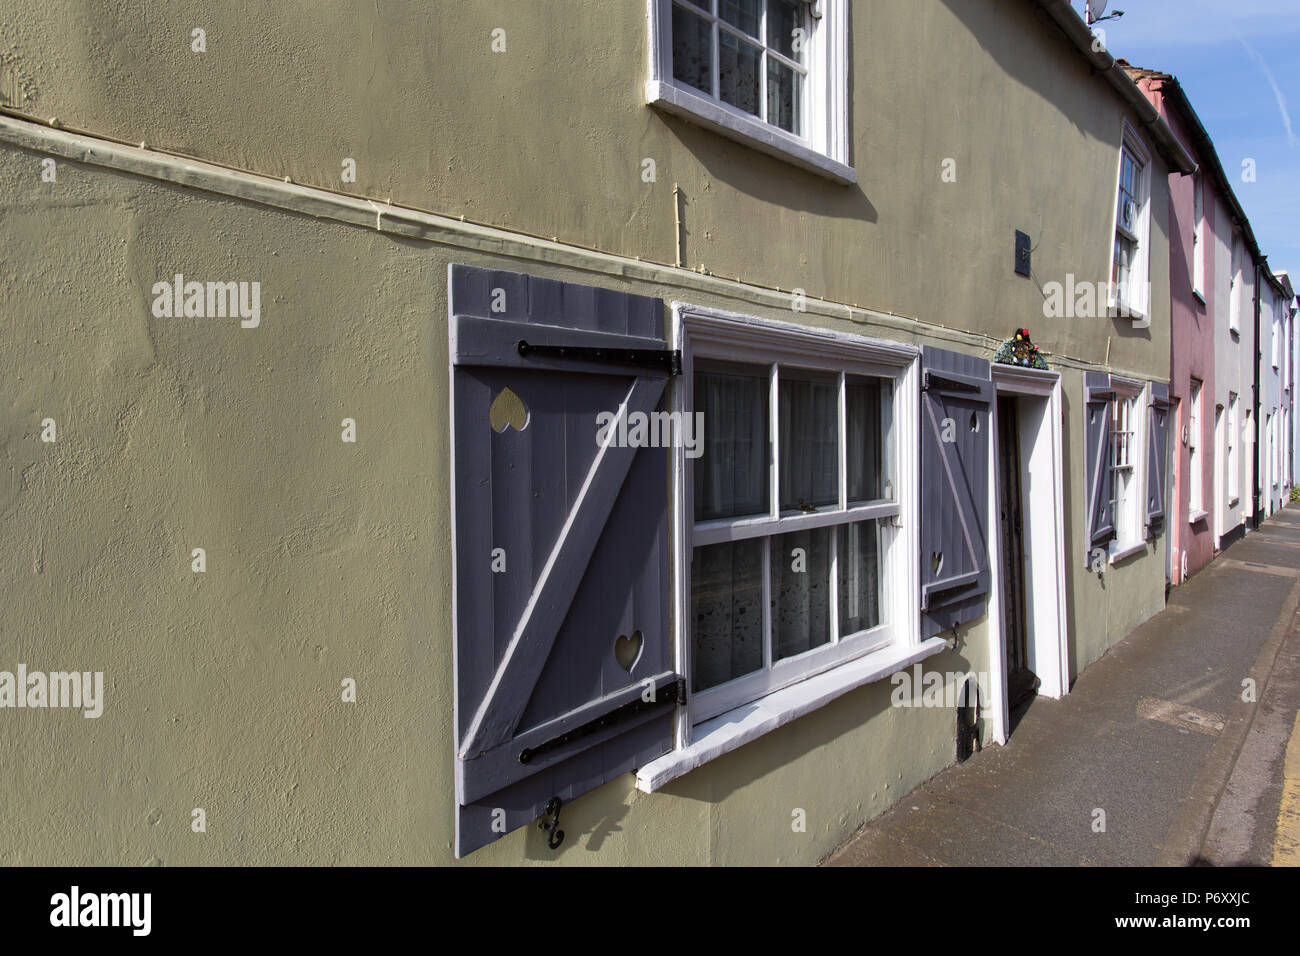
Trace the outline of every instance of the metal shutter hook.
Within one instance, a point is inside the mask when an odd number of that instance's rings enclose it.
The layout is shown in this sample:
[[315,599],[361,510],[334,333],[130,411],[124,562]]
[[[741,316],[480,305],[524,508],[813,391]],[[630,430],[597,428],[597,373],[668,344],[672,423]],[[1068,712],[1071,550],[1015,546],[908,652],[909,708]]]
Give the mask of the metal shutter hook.
[[552,819],[539,821],[539,827],[548,834],[547,841],[548,847],[553,850],[558,849],[564,839],[564,831],[559,828],[559,816],[563,801],[557,796],[553,796],[548,802],[544,811],[545,815],[552,817]]

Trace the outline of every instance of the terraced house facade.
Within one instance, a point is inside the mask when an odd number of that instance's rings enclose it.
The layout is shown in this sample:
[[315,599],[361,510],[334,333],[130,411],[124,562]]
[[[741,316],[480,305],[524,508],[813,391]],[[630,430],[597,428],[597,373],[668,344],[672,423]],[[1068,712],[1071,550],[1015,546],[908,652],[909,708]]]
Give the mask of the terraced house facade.
[[[1082,670],[1165,602],[1170,411],[1170,176],[1196,169],[1186,147],[1066,3],[1046,0],[677,0],[344,6],[174,3],[140,12],[52,0],[38,7],[0,1],[8,91],[0,124],[0,255],[9,305],[0,377],[14,385],[4,417],[0,565],[10,588],[2,630],[25,658],[106,672],[104,715],[93,721],[16,723],[0,744],[2,805],[25,822],[0,837],[0,859],[33,863],[811,863],[956,757],[959,696],[927,693],[953,674],[977,688],[979,741],[1006,742],[1010,702],[1028,692],[1060,697]],[[207,809],[206,839],[191,839],[190,808]]]
[[1257,420],[1260,425],[1258,444],[1258,476],[1255,514],[1258,521],[1280,509],[1287,499],[1291,483],[1289,437],[1291,433],[1291,328],[1296,310],[1294,292],[1288,275],[1272,273],[1265,262],[1260,265],[1260,300],[1258,306],[1259,349],[1258,354],[1260,411]]
[[1219,550],[1254,526],[1249,489],[1254,488],[1254,463],[1248,449],[1254,448],[1256,328],[1254,314],[1257,273],[1267,265],[1210,138],[1176,76],[1125,64],[1126,72],[1155,106],[1198,165],[1194,174],[1173,173],[1170,177],[1171,288],[1170,419],[1175,437],[1170,454],[1170,583],[1177,585],[1207,565]]

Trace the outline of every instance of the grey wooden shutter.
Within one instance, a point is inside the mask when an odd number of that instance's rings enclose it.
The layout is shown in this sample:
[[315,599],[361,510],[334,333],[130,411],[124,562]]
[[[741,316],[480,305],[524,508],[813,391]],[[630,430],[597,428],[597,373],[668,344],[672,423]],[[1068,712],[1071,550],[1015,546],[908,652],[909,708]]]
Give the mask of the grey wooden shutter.
[[1167,466],[1167,437],[1169,400],[1168,402],[1168,385],[1153,383],[1151,387],[1151,402],[1149,410],[1147,432],[1147,491],[1146,524],[1148,538],[1157,536],[1162,532],[1165,513]]
[[[628,415],[661,411],[668,376],[660,300],[533,277],[454,265],[450,271],[456,748],[457,856],[462,856],[539,817],[552,796],[566,802],[670,750],[673,714],[684,684],[671,666],[668,494],[669,466],[666,448],[597,446],[598,413],[625,410]],[[616,656],[616,643],[632,652],[640,636],[640,652],[625,670]]]
[[921,442],[921,495],[920,510],[922,635],[927,637],[983,615],[990,582],[988,555],[988,507],[991,409],[994,395],[990,363],[985,359],[926,346],[922,349]]
[[1112,500],[1111,441],[1111,404],[1113,397],[1109,373],[1086,372],[1084,382],[1085,412],[1085,487],[1087,505],[1088,551],[1106,545],[1116,534]]

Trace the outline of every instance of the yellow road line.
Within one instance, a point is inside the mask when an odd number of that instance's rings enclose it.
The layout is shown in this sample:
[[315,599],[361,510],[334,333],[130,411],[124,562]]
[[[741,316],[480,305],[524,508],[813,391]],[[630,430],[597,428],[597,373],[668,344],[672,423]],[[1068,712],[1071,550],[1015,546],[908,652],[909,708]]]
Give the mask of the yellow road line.
[[1274,841],[1272,866],[1300,866],[1300,714],[1298,712],[1285,753],[1283,789]]

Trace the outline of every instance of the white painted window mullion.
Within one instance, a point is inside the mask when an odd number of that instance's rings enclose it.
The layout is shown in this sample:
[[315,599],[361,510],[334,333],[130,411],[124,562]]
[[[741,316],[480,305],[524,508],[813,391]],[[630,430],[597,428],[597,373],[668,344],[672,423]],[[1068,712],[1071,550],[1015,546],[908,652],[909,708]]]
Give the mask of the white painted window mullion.
[[838,607],[838,542],[840,525],[828,527],[827,532],[829,540],[829,589],[828,594],[829,614],[828,614],[831,632],[831,644],[838,644],[840,639],[840,631]]
[[[779,431],[779,365],[774,362],[769,366],[769,411],[770,459],[769,466],[770,516],[775,521],[780,515],[779,464],[780,460]],[[764,541],[763,552],[764,556],[763,573],[764,671],[770,673],[774,660],[772,630],[771,566],[770,555],[776,539],[767,537]]]
[[[844,512],[847,508],[847,421],[846,398],[846,374],[842,371],[838,374],[837,428],[839,509]],[[839,525],[829,528],[830,547],[829,617],[831,624],[831,643],[839,643],[840,633],[838,607],[838,553]]]
[[[720,42],[719,21],[715,18],[711,24],[711,50],[712,96],[716,99],[721,99],[720,75],[720,63],[721,47]],[[716,18],[716,1],[714,11]]]
[[838,471],[839,509],[842,511],[847,509],[847,438],[846,377],[845,372],[840,372],[838,379],[838,407],[837,411],[838,445]]
[[763,582],[762,597],[763,629],[763,672],[770,672],[773,665],[774,655],[773,650],[772,591],[771,583],[772,579],[771,556],[772,549],[775,542],[775,538],[765,538],[763,542]]
[[759,63],[760,80],[759,115],[766,122],[771,122],[768,113],[767,79],[768,71],[768,58],[769,52],[767,47],[768,39],[767,23],[769,0],[764,0],[760,16],[759,33],[761,48]]
[[779,465],[780,457],[779,414],[779,366],[774,362],[769,369],[769,408],[770,460],[769,464],[770,516],[774,520],[780,517]]

